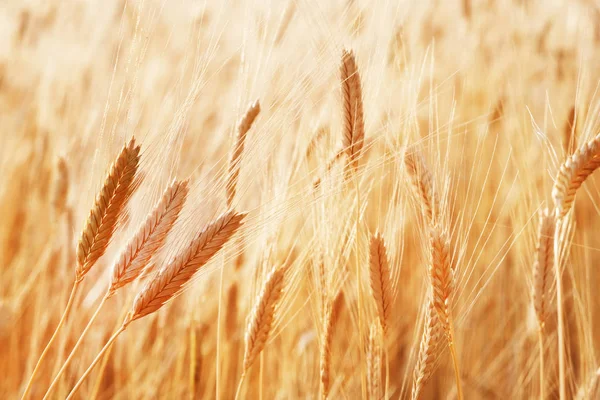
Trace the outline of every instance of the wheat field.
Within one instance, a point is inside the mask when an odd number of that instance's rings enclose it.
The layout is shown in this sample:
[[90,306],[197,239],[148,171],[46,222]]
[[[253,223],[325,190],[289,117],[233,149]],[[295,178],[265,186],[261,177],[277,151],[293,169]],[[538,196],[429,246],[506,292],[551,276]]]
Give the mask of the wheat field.
[[600,301],[596,295],[600,282],[600,180],[594,172],[600,165],[600,6],[591,0],[381,0],[70,1],[6,0],[0,6],[0,399],[599,399]]

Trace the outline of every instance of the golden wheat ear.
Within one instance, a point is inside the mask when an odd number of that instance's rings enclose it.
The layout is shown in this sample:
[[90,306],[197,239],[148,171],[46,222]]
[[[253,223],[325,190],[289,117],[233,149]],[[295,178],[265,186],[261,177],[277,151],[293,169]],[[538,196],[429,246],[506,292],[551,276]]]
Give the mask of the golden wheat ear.
[[143,317],[160,309],[164,304],[173,299],[182,292],[188,283],[199,270],[203,266],[225,245],[240,227],[246,214],[228,211],[208,226],[194,238],[187,248],[180,253],[168,264],[160,270],[158,274],[139,292],[135,299],[131,310],[124,321],[125,326],[135,320]]
[[534,309],[541,329],[543,327],[548,316],[551,293],[550,291],[553,279],[554,251],[554,237],[556,221],[554,216],[547,208],[540,213],[540,222],[537,239],[537,246],[534,267],[534,284],[533,289]]
[[237,132],[236,142],[230,156],[228,173],[226,187],[227,206],[231,208],[236,192],[237,182],[240,170],[240,162],[244,147],[247,134],[261,110],[259,101],[257,100],[252,104],[250,105],[244,116],[240,121],[238,125]]
[[404,161],[417,199],[420,203],[428,224],[433,227],[438,221],[438,216],[439,208],[436,202],[432,174],[421,154],[414,150],[409,151],[405,152]]
[[558,172],[552,191],[552,196],[556,210],[556,216],[559,218],[564,218],[571,208],[577,191],[583,183],[600,165],[600,134],[582,146],[562,164]]
[[387,256],[387,252],[384,239],[382,235],[378,233],[371,237],[370,246],[369,268],[372,294],[376,304],[380,323],[385,337],[387,333],[391,317],[391,310],[393,302],[393,295],[390,269]]
[[76,272],[76,280],[81,281],[93,265],[105,252],[108,246],[125,208],[126,203],[137,186],[136,175],[138,169],[140,156],[140,147],[135,145],[135,140],[134,138],[124,147],[116,160],[113,164],[101,190],[96,197],[95,203],[91,210],[77,247],[77,258],[78,264]]
[[180,212],[183,207],[189,191],[189,181],[174,181],[164,192],[161,199],[125,247],[114,266],[109,289],[108,296],[112,296],[117,290],[138,278],[143,271],[147,268],[151,258],[163,247],[168,235],[178,218]]
[[341,94],[343,114],[343,127],[342,148],[347,153],[348,159],[346,166],[346,172],[350,169],[357,170],[365,136],[362,91],[360,76],[353,51],[343,50],[340,67],[341,90]]
[[435,359],[439,353],[440,345],[442,342],[442,331],[433,302],[432,295],[430,295],[427,306],[422,336],[419,348],[419,352],[413,375],[413,383],[412,400],[420,399],[422,395],[422,391],[433,372]]
[[279,304],[283,291],[287,269],[286,267],[279,267],[273,269],[267,277],[250,315],[245,335],[245,351],[243,365],[243,374],[245,374],[254,362],[256,358],[262,351],[269,337],[275,316],[275,312]]

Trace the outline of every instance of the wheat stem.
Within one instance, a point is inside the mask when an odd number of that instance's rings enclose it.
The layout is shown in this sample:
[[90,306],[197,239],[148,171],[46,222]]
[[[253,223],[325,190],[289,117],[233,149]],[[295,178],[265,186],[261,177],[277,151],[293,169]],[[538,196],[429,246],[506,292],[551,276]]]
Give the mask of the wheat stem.
[[556,224],[554,243],[554,251],[555,255],[554,260],[554,264],[556,284],[556,295],[558,320],[557,324],[559,371],[559,395],[560,400],[566,400],[565,363],[564,323],[562,297],[562,274],[560,269],[559,252],[559,241],[562,218],[558,218]]
[[63,374],[73,357],[79,346],[82,342],[89,329],[94,321],[108,298],[108,293],[103,297],[96,310],[90,319],[70,353],[66,360],[63,364],[61,368],[48,389],[43,399],[44,400],[48,399],[48,398],[56,384],[58,383],[60,378]]
[[543,329],[541,326],[538,332],[539,350],[540,364],[539,368],[540,392],[540,400],[545,400],[544,391],[544,352],[543,337],[544,337],[543,333]]
[[111,347],[114,342],[122,332],[126,329],[127,325],[123,324],[112,336],[97,355],[91,364],[81,377],[73,388],[69,393],[66,400],[72,399],[84,381],[91,372],[95,366],[102,358],[105,352]]
[[36,364],[33,370],[23,393],[21,400],[25,399],[29,393],[31,389],[34,378],[36,375],[42,362],[47,354],[52,344],[56,338],[58,333],[63,325],[66,319],[73,304],[73,301],[80,282],[76,280],[73,285],[67,304],[59,322],[52,336],[45,347]]

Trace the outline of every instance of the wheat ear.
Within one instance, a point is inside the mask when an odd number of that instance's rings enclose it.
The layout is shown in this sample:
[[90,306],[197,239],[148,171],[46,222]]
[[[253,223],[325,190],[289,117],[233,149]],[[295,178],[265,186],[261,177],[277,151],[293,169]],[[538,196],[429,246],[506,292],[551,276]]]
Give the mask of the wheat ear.
[[544,209],[540,214],[540,222],[537,239],[537,245],[534,265],[533,270],[534,279],[533,293],[534,307],[539,326],[543,330],[545,322],[548,316],[550,299],[551,299],[552,270],[554,263],[554,238],[556,223],[555,217],[548,209]]
[[135,320],[143,317],[160,309],[164,304],[177,296],[196,273],[203,266],[223,247],[240,227],[246,214],[229,211],[222,215],[214,222],[209,225],[193,239],[187,248],[180,253],[168,264],[162,268],[159,272],[137,295],[131,310],[123,323],[126,325]]
[[247,372],[264,348],[269,337],[275,316],[276,311],[283,293],[285,282],[287,267],[275,267],[267,276],[250,314],[245,334],[245,349],[243,362],[242,373],[236,392],[235,399],[240,396],[243,382]]
[[351,168],[355,170],[358,168],[359,158],[363,147],[365,134],[364,125],[363,106],[361,82],[359,73],[353,51],[343,50],[340,68],[341,87],[343,116],[343,135],[342,146],[348,156],[348,160],[346,167],[347,172]]
[[36,374],[50,347],[64,323],[72,306],[78,288],[85,275],[98,259],[104,254],[129,198],[137,186],[136,174],[138,169],[140,156],[140,147],[135,145],[135,141],[133,137],[128,144],[123,148],[117,158],[113,163],[91,210],[77,248],[77,259],[76,276],[66,305],[58,325],[39,358],[25,388],[21,399],[25,399],[29,392]]
[[419,348],[419,352],[413,375],[414,383],[413,381],[412,399],[416,400],[421,397],[423,389],[433,372],[434,362],[439,350],[439,346],[441,342],[443,332],[440,325],[434,305],[433,306],[432,296],[429,296],[426,312],[422,336]]
[[552,191],[552,195],[556,209],[556,216],[561,219],[568,213],[572,206],[577,191],[582,184],[600,165],[600,135],[597,136],[582,146],[562,164],[558,172]]
[[176,221],[183,206],[188,192],[188,181],[175,181],[165,191],[160,201],[150,213],[144,222],[122,252],[113,268],[113,272],[108,291],[93,314],[67,358],[43,398],[47,399],[69,364],[82,341],[107,299],[111,297],[118,289],[135,280],[146,267],[152,256],[163,246],[167,236]]
[[391,316],[391,309],[393,302],[393,296],[390,270],[384,238],[379,232],[371,237],[370,246],[369,270],[370,274],[370,281],[372,292],[377,308],[379,320],[383,331],[384,338],[387,334]]
[[121,326],[111,337],[81,377],[68,395],[67,400],[72,398],[95,366],[121,333],[134,321],[158,310],[165,304],[179,295],[202,266],[206,264],[229,240],[239,228],[246,214],[228,211],[200,232],[187,248],[175,257],[171,262],[161,269],[147,285],[139,292],[134,301],[132,308],[125,318]]
[[250,105],[244,116],[240,121],[238,125],[236,141],[230,157],[226,188],[227,205],[231,208],[236,192],[237,182],[240,170],[240,161],[244,148],[246,135],[252,126],[256,118],[260,112],[260,104],[257,99],[253,104]]
[[133,137],[128,145],[124,147],[111,169],[100,192],[97,196],[94,205],[91,210],[77,247],[77,257],[78,265],[76,273],[76,281],[81,281],[85,275],[106,250],[125,208],[126,203],[136,186],[136,173],[138,168],[140,147],[135,145],[135,141]]
[[322,399],[327,399],[329,394],[330,388],[331,354],[331,348],[333,340],[334,331],[336,327],[344,300],[343,292],[341,289],[334,298],[330,300],[329,305],[325,310],[325,314],[323,318],[323,337],[321,342],[320,361],[320,369],[321,395]]
[[462,389],[460,379],[460,372],[455,348],[452,315],[452,305],[454,286],[454,269],[451,263],[451,257],[449,241],[446,234],[440,226],[435,226],[431,231],[431,258],[429,270],[429,275],[433,293],[433,305],[442,329],[446,337],[453,361],[457,388],[458,399],[462,400]]
[[112,296],[118,289],[137,279],[148,266],[150,260],[163,246],[183,207],[189,191],[189,181],[174,181],[164,192],[161,199],[125,247],[114,266],[109,289],[108,296]]
[[419,200],[428,223],[431,226],[435,225],[438,219],[437,217],[438,208],[434,193],[433,179],[430,171],[421,155],[414,150],[413,151],[405,153],[404,161],[412,183],[416,195]]
[[[552,191],[555,208],[555,213],[557,217],[555,235],[558,236],[562,220],[572,207],[576,193],[583,183],[600,165],[600,134],[583,145],[560,166]],[[559,370],[559,396],[561,400],[566,399],[566,376],[564,330],[564,321],[562,299],[562,280],[561,271],[558,259],[558,249],[559,241],[555,238],[554,243],[555,251],[554,264],[556,284],[556,300],[558,319],[557,327]]]
[[367,345],[367,354],[366,358],[367,366],[367,391],[369,399],[378,400],[383,398],[382,384],[381,386],[382,376],[381,372],[382,366],[382,350],[379,343],[380,339],[380,328],[377,323],[373,323],[370,327],[369,338]]

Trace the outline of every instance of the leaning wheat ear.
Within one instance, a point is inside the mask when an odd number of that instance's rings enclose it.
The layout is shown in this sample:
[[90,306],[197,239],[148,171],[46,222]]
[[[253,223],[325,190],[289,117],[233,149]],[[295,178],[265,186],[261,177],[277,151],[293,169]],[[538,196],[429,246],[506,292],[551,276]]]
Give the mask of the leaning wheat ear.
[[462,400],[462,390],[460,380],[460,373],[455,349],[452,314],[452,304],[454,292],[454,269],[451,263],[450,243],[446,234],[440,226],[435,226],[431,231],[431,258],[429,270],[430,281],[433,293],[433,305],[442,329],[446,337],[449,348],[453,359],[457,388],[457,393],[459,400]]
[[391,317],[391,309],[393,302],[393,296],[390,271],[384,239],[382,235],[378,233],[371,237],[370,246],[370,256],[369,260],[370,270],[370,279],[372,294],[376,304],[380,323],[385,337],[387,333]]
[[552,274],[554,263],[554,237],[556,225],[555,216],[547,208],[540,213],[540,224],[538,232],[536,253],[534,265],[534,282],[533,293],[534,307],[539,326],[538,338],[539,342],[540,364],[540,398],[544,400],[544,329],[545,323],[548,317],[551,294]]
[[[562,221],[572,207],[576,193],[583,183],[600,165],[600,134],[583,145],[561,165],[556,178],[552,192],[557,220],[556,224],[555,235],[559,234]],[[558,317],[557,326],[559,370],[559,396],[561,400],[566,399],[566,375],[565,356],[564,321],[562,301],[562,279],[557,250],[560,241],[555,239],[554,243],[555,249],[554,268],[556,276],[556,302]]]
[[128,145],[124,148],[112,167],[103,187],[97,197],[94,206],[91,210],[77,248],[77,255],[78,265],[75,278],[80,282],[95,263],[105,252],[125,208],[126,203],[137,185],[136,174],[138,168],[140,147],[135,145],[135,140],[132,138]]
[[343,291],[340,289],[336,296],[331,300],[330,300],[323,317],[323,337],[321,342],[320,361],[321,399],[327,399],[329,394],[330,388],[331,355],[332,357],[331,348],[335,329],[340,315],[344,300]]
[[134,321],[156,311],[169,301],[181,294],[193,277],[230,239],[240,227],[246,214],[228,211],[208,226],[193,239],[189,246],[175,257],[172,261],[161,269],[154,277],[138,294],[135,299],[131,310],[125,318],[121,326],[108,341],[68,395],[67,399],[71,399],[95,366],[121,333]]
[[226,186],[227,204],[231,208],[235,196],[240,167],[240,161],[244,148],[246,135],[252,126],[256,118],[260,112],[260,104],[257,99],[248,109],[238,125],[237,132],[236,142],[230,157],[229,163],[229,167]]
[[184,205],[189,189],[189,181],[174,181],[165,191],[161,199],[125,247],[114,266],[109,289],[109,297],[113,295],[118,289],[135,280],[147,268],[151,257],[162,248]]
[[257,298],[249,318],[245,334],[245,349],[242,372],[242,375],[238,385],[235,398],[237,399],[241,392],[242,385],[247,372],[264,348],[269,337],[277,308],[282,295],[286,277],[287,267],[276,267],[268,275]]
[[556,222],[554,215],[550,213],[549,209],[544,209],[540,215],[540,222],[537,239],[537,246],[534,265],[534,282],[533,291],[534,307],[536,315],[540,328],[542,330],[547,319],[549,310],[549,303],[551,298],[552,270],[554,262],[554,237]]
[[410,152],[406,152],[404,158],[406,167],[410,177],[417,198],[421,205],[428,224],[432,226],[436,224],[438,220],[438,214],[439,208],[436,202],[432,175],[423,158],[415,149]]
[[185,286],[201,267],[205,265],[229,240],[240,227],[246,214],[229,211],[205,228],[190,244],[187,248],[178,255],[156,275],[136,297],[132,309],[126,318],[124,324],[126,325],[135,320],[154,312],[181,293]]
[[362,90],[360,77],[353,51],[343,50],[340,68],[341,87],[343,114],[343,133],[342,148],[346,151],[348,158],[346,166],[346,172],[350,169],[356,170],[358,167],[359,160],[364,142],[365,135],[363,109]]
[[568,213],[572,206],[577,191],[582,184],[600,165],[600,134],[585,144],[566,160],[559,170],[552,191],[552,195],[556,209],[556,214],[558,218],[562,218]]
[[138,180],[136,179],[140,156],[140,147],[135,145],[135,139],[133,138],[122,150],[112,165],[101,190],[96,197],[95,203],[91,210],[77,248],[77,262],[76,275],[73,286],[62,316],[52,336],[40,356],[25,388],[21,399],[26,398],[30,390],[35,376],[50,347],[63,324],[73,304],[73,300],[79,285],[89,270],[104,253],[119,222],[128,200],[133,192],[137,187]]
[[126,246],[114,266],[111,281],[108,290],[82,332],[67,358],[45,394],[44,399],[48,398],[72,359],[74,355],[107,299],[111,297],[118,289],[135,280],[146,268],[148,263],[153,255],[162,248],[168,234],[176,221],[183,206],[188,192],[188,181],[176,181],[165,190],[161,199]]
[[438,354],[442,337],[442,331],[433,302],[432,296],[429,296],[426,312],[423,332],[420,344],[418,358],[414,370],[413,377],[414,381],[413,384],[412,399],[416,400],[421,397],[423,389],[433,372],[434,362]]

